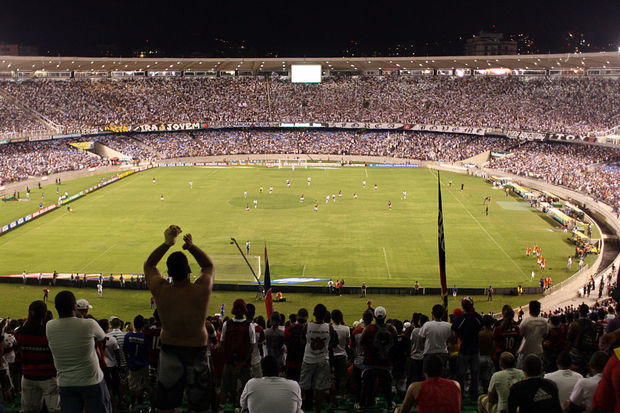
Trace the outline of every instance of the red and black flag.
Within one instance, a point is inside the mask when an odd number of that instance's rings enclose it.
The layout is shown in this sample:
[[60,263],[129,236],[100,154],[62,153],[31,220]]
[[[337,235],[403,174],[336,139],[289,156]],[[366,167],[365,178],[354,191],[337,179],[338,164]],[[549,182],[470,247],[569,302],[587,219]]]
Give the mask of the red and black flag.
[[265,245],[265,272],[264,278],[265,300],[265,304],[266,308],[267,318],[271,318],[270,317],[274,310],[273,306],[272,287],[271,288],[270,272],[268,260],[267,249]]
[[444,229],[443,220],[442,203],[441,190],[440,175],[438,170],[437,176],[438,182],[438,241],[439,263],[441,290],[441,292],[444,307],[447,311],[448,301],[445,262],[445,250]]

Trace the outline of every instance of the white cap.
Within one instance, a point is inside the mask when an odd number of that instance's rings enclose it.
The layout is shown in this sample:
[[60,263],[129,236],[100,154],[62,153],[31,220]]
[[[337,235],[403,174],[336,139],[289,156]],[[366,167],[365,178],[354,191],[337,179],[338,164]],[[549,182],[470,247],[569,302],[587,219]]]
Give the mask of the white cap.
[[89,302],[85,299],[81,299],[77,301],[77,309],[79,310],[83,310],[92,309],[93,307],[93,306],[89,304]]
[[409,322],[405,322],[403,325],[403,331],[406,331],[411,325],[411,323]]
[[379,306],[375,309],[374,314],[375,318],[385,318],[387,314],[385,308],[381,306]]

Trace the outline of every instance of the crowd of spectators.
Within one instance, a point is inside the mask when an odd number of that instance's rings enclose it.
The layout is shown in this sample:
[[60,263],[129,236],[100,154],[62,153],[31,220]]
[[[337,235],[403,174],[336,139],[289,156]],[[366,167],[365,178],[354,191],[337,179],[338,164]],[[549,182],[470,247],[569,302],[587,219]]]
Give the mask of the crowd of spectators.
[[612,148],[586,145],[578,145],[551,143],[529,142],[511,150],[509,156],[492,160],[489,168],[504,170],[519,176],[530,177],[546,181],[552,184],[565,186],[588,194],[599,201],[607,203],[617,208],[620,206],[620,181],[617,169],[605,167],[609,164],[614,164],[620,161],[620,151]]
[[390,318],[388,309],[368,303],[360,315],[344,315],[337,308],[330,311],[318,303],[310,314],[304,307],[289,316],[275,312],[267,319],[255,314],[255,306],[238,299],[233,303],[231,316],[207,316],[205,322],[207,346],[200,396],[189,381],[186,398],[166,399],[160,392],[179,392],[176,387],[162,389],[162,384],[176,380],[159,374],[171,371],[163,356],[176,347],[161,342],[162,324],[157,310],[151,318],[140,315],[126,322],[116,317],[94,319],[89,302],[76,299],[69,290],[55,296],[58,320],[41,300],[31,303],[27,319],[0,321],[0,385],[5,406],[13,404],[19,394],[24,413],[39,412],[44,402],[47,412],[59,411],[59,393],[63,411],[73,407],[85,387],[92,391],[81,400],[91,412],[132,411],[143,405],[180,407],[181,403],[215,412],[239,407],[251,413],[270,411],[288,412],[317,411],[328,406],[350,409],[377,407],[391,411],[402,400],[399,412],[412,412],[415,405],[419,412],[460,412],[463,405],[477,405],[479,413],[528,411],[571,412],[612,412],[620,407],[618,381],[620,367],[620,305],[568,307],[541,314],[539,302],[531,301],[527,317],[505,304],[500,321],[476,312],[472,298],[464,297],[461,306],[448,315],[440,304],[433,307],[429,314],[414,313],[408,321]]
[[70,145],[64,140],[50,140],[46,141],[15,143],[0,145],[0,184],[27,179],[32,176],[42,176],[65,171],[78,170],[99,165],[101,161],[99,157]]
[[[1,82],[0,87],[26,105],[69,131],[112,124],[117,125],[159,124],[169,122],[236,121],[265,122],[382,122],[425,123],[546,132],[585,133],[610,129],[619,124],[620,82],[611,79],[575,78],[544,78],[540,79],[476,77],[469,78],[397,76],[330,77],[319,84],[299,84],[260,77],[239,77],[159,79],[155,78],[115,81],[49,81]],[[16,122],[1,120],[0,131]]]
[[0,116],[0,134],[4,133],[19,132],[29,132],[45,130],[45,126],[23,110],[15,105],[4,97],[0,95],[0,112],[3,116]]

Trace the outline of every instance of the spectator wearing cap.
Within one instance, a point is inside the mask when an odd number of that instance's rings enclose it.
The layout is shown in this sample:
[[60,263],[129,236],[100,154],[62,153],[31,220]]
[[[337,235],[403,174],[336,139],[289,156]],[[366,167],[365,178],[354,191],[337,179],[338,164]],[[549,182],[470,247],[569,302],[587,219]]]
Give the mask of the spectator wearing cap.
[[77,316],[81,318],[89,318],[94,319],[94,317],[93,316],[88,314],[89,310],[93,308],[86,299],[79,299],[77,302]]
[[542,341],[549,331],[549,326],[547,320],[539,316],[541,305],[539,301],[530,301],[529,308],[530,317],[523,320],[520,325],[520,333],[522,340],[518,353],[517,368],[521,368],[525,357],[530,354],[534,354],[541,357],[543,353]]
[[396,329],[391,325],[386,325],[386,319],[387,313],[384,307],[378,306],[374,312],[375,323],[366,326],[362,334],[361,340],[364,351],[364,361],[362,375],[362,387],[363,391],[362,406],[368,407],[375,405],[375,391],[377,381],[383,392],[383,395],[389,408],[393,408],[392,403],[392,378],[391,373],[392,367],[392,353],[397,337]]
[[21,349],[22,375],[21,392],[21,405],[23,413],[40,413],[44,402],[50,413],[60,410],[59,402],[57,373],[54,366],[54,362],[45,331],[45,318],[47,311],[47,305],[42,301],[35,301],[30,304],[28,312],[28,318],[25,324],[16,330],[15,337],[18,345]]
[[60,291],[55,298],[55,306],[59,314],[59,318],[51,320],[46,324],[46,333],[58,375],[58,382],[61,408],[63,412],[80,412],[85,409],[90,413],[110,413],[112,409],[110,397],[93,343],[97,341],[103,341],[106,336],[104,332],[94,319],[76,318],[77,306],[75,297],[71,291]]
[[302,403],[301,390],[297,382],[282,377],[278,377],[280,369],[276,358],[268,354],[261,362],[263,374],[263,378],[253,378],[248,381],[243,390],[241,397],[241,407],[242,411],[250,413],[276,412],[279,413],[303,413],[301,409]]
[[463,398],[464,398],[466,389],[465,382],[465,375],[469,369],[471,376],[471,383],[469,387],[470,393],[470,400],[477,401],[479,392],[480,359],[479,334],[483,324],[482,316],[475,311],[473,299],[469,297],[464,297],[461,302],[464,313],[454,319],[452,326],[452,331],[457,335],[461,342],[459,349],[457,365],[457,379],[460,385]]
[[250,321],[245,318],[247,311],[247,307],[244,299],[236,299],[230,312],[235,316],[223,325],[221,337],[221,346],[224,350],[225,362],[222,375],[222,388],[220,396],[220,403],[225,404],[229,396],[231,398],[234,406],[240,406],[240,399],[237,393],[237,381],[241,382],[243,388],[251,377],[251,373],[250,368],[253,350],[256,345],[256,335],[255,330]]
[[536,354],[528,354],[523,360],[523,369],[526,379],[518,382],[511,386],[508,400],[508,413],[527,412],[562,413],[562,409],[560,404],[557,386],[551,381],[541,377],[543,366],[542,359]]

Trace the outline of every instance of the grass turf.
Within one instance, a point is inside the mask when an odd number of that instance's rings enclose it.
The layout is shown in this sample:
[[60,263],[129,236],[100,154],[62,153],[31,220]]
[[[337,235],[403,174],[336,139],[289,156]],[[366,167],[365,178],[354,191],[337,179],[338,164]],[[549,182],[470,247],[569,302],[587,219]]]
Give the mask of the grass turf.
[[[261,255],[264,241],[268,245],[272,278],[300,277],[345,278],[348,285],[412,285],[417,279],[422,286],[438,286],[437,241],[437,174],[426,169],[350,168],[324,169],[277,169],[273,168],[215,169],[196,167],[156,168],[134,175],[72,203],[73,213],[62,208],[0,237],[0,274],[18,274],[24,272],[141,273],[144,259],[163,239],[163,229],[173,223],[192,233],[195,243],[227,265],[216,266],[216,281],[248,282],[252,277],[228,239],[235,236],[242,245],[248,239],[252,244],[251,255]],[[574,250],[555,222],[535,210],[521,208],[523,201],[505,195],[481,179],[461,174],[442,173],[442,181],[448,286],[494,286],[537,285],[541,273],[534,258],[525,258],[524,250],[535,243],[540,246],[547,261],[545,273],[558,282],[567,277],[566,259]],[[18,212],[8,203],[0,208],[0,220],[8,222]],[[80,189],[99,181],[99,176],[62,184]],[[487,217],[482,201],[488,195],[493,198]],[[31,204],[36,210],[39,200],[31,193],[33,201],[14,204]],[[325,202],[326,195],[336,194],[336,201]],[[287,188],[285,180],[291,178],[291,188]],[[407,200],[402,199],[402,191],[407,191]],[[253,199],[258,200],[258,208],[253,208]],[[192,262],[192,272],[197,273],[197,266]],[[316,201],[319,212],[312,211]],[[298,200],[303,192],[305,201]],[[307,185],[309,175],[313,183]]]
[[[432,306],[441,302],[440,296],[416,296],[370,295],[365,298],[355,295],[334,296],[318,294],[286,294],[287,302],[274,303],[275,310],[288,316],[304,306],[311,313],[315,304],[322,303],[330,310],[339,309],[343,312],[345,320],[349,326],[356,320],[360,319],[365,308],[367,300],[372,300],[374,307],[381,305],[386,307],[389,318],[410,319],[413,312],[420,312],[430,315]],[[55,295],[61,290],[68,289],[73,291],[77,299],[86,298],[94,308],[90,312],[95,318],[107,318],[114,316],[130,322],[138,314],[148,317],[154,312],[150,308],[150,293],[145,290],[136,290],[104,289],[102,298],[98,298],[96,288],[46,287],[50,289],[48,308],[57,316],[53,303]],[[13,319],[26,318],[29,304],[33,301],[42,299],[44,286],[24,286],[20,284],[0,284],[0,317],[9,317]],[[256,293],[214,291],[209,304],[209,314],[219,313],[221,304],[225,304],[225,315],[230,315],[233,301],[239,297],[255,304],[258,315],[266,316],[264,303],[254,301]],[[502,296],[496,295],[490,303],[485,296],[474,296],[476,310],[480,312],[500,312],[503,304],[509,304],[515,307],[526,304],[538,296]],[[460,306],[460,296],[458,302],[449,297],[449,311]]]

